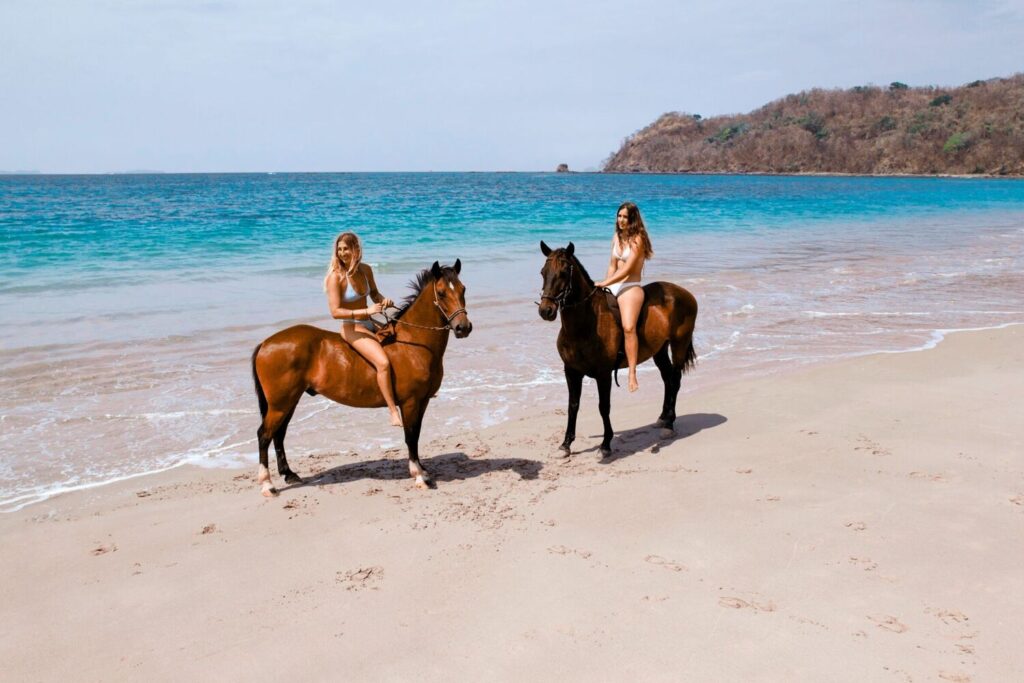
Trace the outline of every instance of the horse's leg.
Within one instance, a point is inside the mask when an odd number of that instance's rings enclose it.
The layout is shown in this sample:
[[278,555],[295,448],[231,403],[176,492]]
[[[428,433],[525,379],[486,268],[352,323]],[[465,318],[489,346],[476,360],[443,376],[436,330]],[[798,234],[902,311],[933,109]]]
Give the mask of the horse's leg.
[[656,423],[658,427],[669,429],[673,428],[675,416],[674,412],[675,394],[678,390],[678,386],[675,386],[674,374],[679,372],[673,368],[669,355],[669,346],[667,342],[653,358],[655,363],[659,370],[664,384],[664,395],[662,411]]
[[564,453],[566,458],[571,454],[571,445],[575,438],[575,432],[582,387],[583,374],[565,365],[564,370],[567,383],[569,396],[567,419],[567,425],[564,440],[560,448]]
[[276,409],[273,407],[269,407],[257,432],[260,462],[257,481],[261,488],[262,496],[271,497],[278,495],[278,491],[272,484],[269,468],[269,446],[287,413]]
[[679,391],[681,387],[681,379],[688,362],[692,363],[692,335],[688,335],[683,339],[670,342],[672,354],[672,361],[670,375],[671,382],[666,382],[666,401],[667,407],[666,422],[663,426],[668,429],[673,429],[676,416],[676,404]]
[[302,479],[289,468],[284,447],[284,441],[289,423],[295,411],[294,406],[283,419],[277,430],[274,434],[273,439],[277,460],[277,466],[279,474],[284,477],[286,483],[301,483]]
[[426,408],[429,402],[429,396],[422,399],[410,398],[403,402],[401,407],[404,430],[409,459],[409,473],[415,480],[415,487],[422,489],[426,489],[435,487],[433,478],[422,466],[419,460],[418,444],[422,423]]
[[598,374],[596,378],[599,396],[599,409],[602,419],[604,427],[604,434],[600,449],[602,457],[606,458],[612,455],[611,446],[611,441],[613,436],[613,432],[610,420],[610,400],[612,377],[612,373],[610,372]]

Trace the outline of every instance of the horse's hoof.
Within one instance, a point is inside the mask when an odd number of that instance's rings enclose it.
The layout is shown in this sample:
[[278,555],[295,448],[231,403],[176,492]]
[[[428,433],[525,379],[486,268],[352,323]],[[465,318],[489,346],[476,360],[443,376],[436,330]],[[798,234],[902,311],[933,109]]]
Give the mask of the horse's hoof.
[[415,480],[415,488],[422,490],[426,490],[436,488],[436,484],[433,479],[429,477],[417,476]]
[[263,488],[262,493],[263,497],[270,498],[276,497],[279,495],[279,491],[276,488],[270,487],[268,488]]
[[293,472],[289,472],[284,475],[285,482],[289,484],[295,484],[302,483],[303,479]]
[[659,433],[659,437],[662,439],[669,439],[675,435],[675,430],[671,426],[667,426],[662,428]]
[[671,428],[671,425],[663,418],[659,418],[655,423],[654,427],[663,428]]
[[600,452],[603,460],[611,457],[612,451],[610,447],[600,447]]

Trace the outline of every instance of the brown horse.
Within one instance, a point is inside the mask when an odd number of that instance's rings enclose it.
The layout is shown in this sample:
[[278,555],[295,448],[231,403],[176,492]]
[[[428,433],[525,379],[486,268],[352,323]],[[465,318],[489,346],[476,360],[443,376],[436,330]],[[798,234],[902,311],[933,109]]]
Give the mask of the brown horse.
[[[288,484],[303,481],[289,468],[284,449],[284,440],[289,422],[303,393],[320,394],[337,402],[354,407],[382,407],[386,404],[378,386],[375,368],[334,332],[307,325],[297,325],[278,332],[257,345],[252,355],[252,369],[262,420],[257,433],[260,460],[258,480],[264,496],[278,495],[271,482],[268,466],[269,443],[274,442],[278,471]],[[391,363],[395,397],[401,412],[409,458],[409,470],[419,489],[433,486],[432,478],[419,462],[418,443],[422,421],[429,402],[439,389],[443,378],[443,358],[451,329],[459,339],[468,336],[473,329],[465,308],[465,288],[458,278],[462,263],[457,259],[453,267],[442,267],[435,261],[431,268],[423,270],[411,285],[414,291],[406,300],[403,309],[393,318],[396,334],[394,342],[384,347]]]
[[[605,428],[600,450],[603,457],[611,456],[610,392],[613,371],[626,366],[625,357],[620,354],[622,334],[621,324],[609,304],[610,293],[598,288],[574,254],[574,245],[552,250],[541,240],[541,251],[547,258],[542,270],[543,286],[538,312],[544,320],[551,321],[561,312],[561,328],[557,341],[557,348],[563,361],[569,396],[567,429],[561,448],[568,457],[574,438],[583,377],[588,376],[596,379],[599,395],[599,408]],[[696,359],[692,339],[698,307],[694,296],[684,288],[665,282],[652,282],[643,287],[645,297],[636,328],[638,339],[638,364],[652,358],[660,371],[665,387],[663,407],[656,425],[671,431],[676,417],[675,405],[683,373],[692,368]]]

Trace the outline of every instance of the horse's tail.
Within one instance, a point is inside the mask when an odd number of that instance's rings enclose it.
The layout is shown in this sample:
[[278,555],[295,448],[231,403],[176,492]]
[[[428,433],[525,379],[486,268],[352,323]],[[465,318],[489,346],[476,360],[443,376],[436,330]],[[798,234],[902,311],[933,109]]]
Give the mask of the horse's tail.
[[684,374],[691,370],[696,366],[697,355],[694,348],[691,334],[686,351],[684,355],[681,369]]
[[[693,342],[698,306],[696,299],[686,290],[682,288],[682,293],[686,296],[682,301],[685,307],[685,317],[683,321],[684,326],[689,322],[689,329],[686,341],[687,345],[685,351],[682,355],[682,362],[679,367],[684,374],[692,370],[696,366],[697,356]],[[673,359],[675,362],[675,348],[673,348]]]
[[263,388],[256,370],[256,358],[262,346],[262,342],[255,347],[252,356],[252,360],[251,364],[256,393],[260,409],[261,417],[265,418],[268,411],[268,403]]

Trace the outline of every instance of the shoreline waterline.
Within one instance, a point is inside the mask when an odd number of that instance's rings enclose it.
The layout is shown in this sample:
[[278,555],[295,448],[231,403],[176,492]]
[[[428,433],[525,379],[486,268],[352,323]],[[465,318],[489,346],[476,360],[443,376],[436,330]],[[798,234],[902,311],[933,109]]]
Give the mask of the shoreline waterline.
[[[69,485],[23,493],[14,497],[0,500],[0,514],[13,513],[64,494],[100,488],[130,480],[153,476],[186,466],[193,466],[205,469],[242,469],[257,466],[257,440],[253,438],[248,441],[230,444],[204,452],[186,456],[174,463],[157,469],[133,473],[104,480]],[[932,330],[929,341],[917,346],[900,349],[884,349],[856,352],[843,356],[804,358],[801,364],[788,366],[788,370],[775,369],[771,374],[775,376],[786,376],[848,361],[878,355],[895,355],[928,351],[937,348],[949,335],[1008,329],[1023,324],[1023,320],[989,326]],[[522,411],[490,425],[481,426],[485,428],[505,422],[550,415],[563,409],[561,404],[553,404],[549,410]],[[756,380],[764,375],[746,375],[738,374],[727,379],[707,383],[702,389],[706,390]],[[249,447],[251,454],[247,457],[241,454],[235,455],[228,460],[209,460],[218,453],[237,447]],[[289,454],[292,463],[302,463],[308,457],[320,454],[320,450],[303,451],[295,448]],[[379,446],[380,450],[400,450],[399,460],[405,457],[405,443],[399,439]],[[661,381],[650,363],[639,368],[641,377],[654,382]],[[331,408],[332,402],[322,398],[322,404],[312,413],[296,419],[296,424],[308,420],[315,414]],[[680,391],[680,400],[685,402],[685,398],[697,393],[695,389],[687,387],[687,375]],[[458,438],[454,433],[424,434],[428,438]],[[581,411],[596,410],[596,403],[588,405],[585,395]],[[564,387],[564,380],[550,382],[552,386]],[[440,394],[450,394],[461,389],[447,391],[443,385]],[[780,364],[794,359],[776,359]],[[254,407],[252,419],[257,420],[257,412]],[[360,453],[370,459],[374,453]]]

